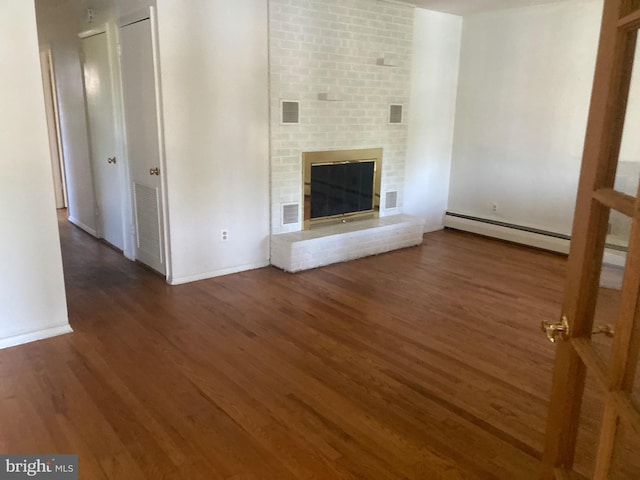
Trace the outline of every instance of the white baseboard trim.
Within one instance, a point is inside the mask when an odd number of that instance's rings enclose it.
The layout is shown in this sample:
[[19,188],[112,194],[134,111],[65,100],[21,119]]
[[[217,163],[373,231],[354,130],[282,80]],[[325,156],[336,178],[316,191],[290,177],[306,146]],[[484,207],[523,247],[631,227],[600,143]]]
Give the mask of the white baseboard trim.
[[244,271],[267,267],[271,264],[267,259],[266,261],[237,266],[191,275],[179,277],[169,277],[166,281],[171,285],[178,285],[212,278],[227,275]]
[[88,233],[93,236],[99,239],[99,235],[95,229],[88,226],[79,220],[74,217],[70,216],[68,218],[69,222],[73,223],[75,225]]
[[569,254],[570,240],[534,232],[516,229],[505,226],[482,222],[482,221],[459,217],[445,214],[444,219],[444,223],[445,227],[456,229],[526,245],[565,254]]
[[74,332],[68,323],[60,326],[52,327],[40,330],[37,331],[0,339],[0,349],[7,348],[31,342],[61,335]]

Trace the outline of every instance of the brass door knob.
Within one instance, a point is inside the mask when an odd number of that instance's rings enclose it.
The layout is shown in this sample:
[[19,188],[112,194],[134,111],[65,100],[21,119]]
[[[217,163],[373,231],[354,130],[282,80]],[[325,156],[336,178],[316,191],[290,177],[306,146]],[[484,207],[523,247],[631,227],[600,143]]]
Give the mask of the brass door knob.
[[156,167],[151,169],[150,168],[149,173],[151,175],[159,175],[160,172],[158,167]]
[[108,159],[108,163],[111,164],[115,164],[116,162],[116,157],[109,157]]
[[546,335],[550,342],[555,343],[560,339],[565,340],[569,338],[569,326],[567,317],[564,314],[560,323],[552,323],[545,321],[541,322],[541,330],[546,333]]

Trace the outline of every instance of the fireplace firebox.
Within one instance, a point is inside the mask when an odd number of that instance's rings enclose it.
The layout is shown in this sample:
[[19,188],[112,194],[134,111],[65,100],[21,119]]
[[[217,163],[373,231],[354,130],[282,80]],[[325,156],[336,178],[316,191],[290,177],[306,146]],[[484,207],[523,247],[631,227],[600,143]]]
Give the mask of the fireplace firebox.
[[318,225],[343,222],[359,219],[372,218],[379,216],[381,175],[382,148],[366,149],[314,152],[303,152],[304,221],[304,230]]

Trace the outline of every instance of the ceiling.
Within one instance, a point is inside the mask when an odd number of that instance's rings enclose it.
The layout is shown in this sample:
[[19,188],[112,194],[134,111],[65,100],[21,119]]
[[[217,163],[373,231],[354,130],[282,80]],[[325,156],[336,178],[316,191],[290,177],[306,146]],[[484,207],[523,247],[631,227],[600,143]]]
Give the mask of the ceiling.
[[426,9],[459,15],[464,15],[488,11],[542,4],[554,3],[567,0],[403,0],[406,2]]
[[[488,11],[542,4],[554,3],[568,0],[392,0],[431,10],[459,15],[464,15]],[[70,3],[80,10],[85,12],[87,8],[92,8],[97,11],[102,11],[107,9],[115,3],[115,0],[37,0],[41,7],[54,6],[58,4]]]

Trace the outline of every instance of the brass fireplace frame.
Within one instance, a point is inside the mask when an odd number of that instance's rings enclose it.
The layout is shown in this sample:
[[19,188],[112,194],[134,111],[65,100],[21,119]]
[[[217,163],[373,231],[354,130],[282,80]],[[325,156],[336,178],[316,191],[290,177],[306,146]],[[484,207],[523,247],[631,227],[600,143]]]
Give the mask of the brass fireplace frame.
[[[303,173],[303,204],[304,208],[303,227],[306,231],[319,225],[331,224],[369,218],[375,218],[379,216],[381,192],[381,181],[383,148],[373,148],[371,149],[362,149],[306,152],[302,153]],[[312,165],[325,164],[357,163],[374,160],[373,197],[373,208],[369,210],[311,219],[310,197],[311,193],[311,169]]]

